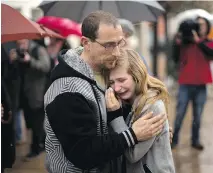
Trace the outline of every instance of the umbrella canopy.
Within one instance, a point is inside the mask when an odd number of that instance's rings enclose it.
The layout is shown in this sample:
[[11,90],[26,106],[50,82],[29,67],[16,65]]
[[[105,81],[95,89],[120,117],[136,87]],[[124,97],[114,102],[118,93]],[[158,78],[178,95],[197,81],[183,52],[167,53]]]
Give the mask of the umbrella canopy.
[[190,9],[192,10],[187,10],[178,14],[175,18],[178,23],[180,23],[185,20],[188,19],[194,19],[198,17],[198,16],[203,17],[207,19],[213,24],[213,15],[212,15],[206,11],[202,9]]
[[[189,19],[196,19],[198,16],[203,17],[210,21],[210,22],[213,26],[213,15],[202,9],[190,9],[192,10],[187,10],[178,14],[175,18],[175,20],[178,27],[182,21]],[[212,27],[208,37],[211,39],[213,39],[213,27]]]
[[16,10],[9,6],[4,4],[1,4],[1,11],[2,9],[1,16],[2,25],[1,32],[1,41],[2,43],[12,41],[23,39],[40,39],[46,36],[51,36],[58,37],[62,38],[62,36],[58,36],[60,35],[52,32],[54,31],[48,31],[42,28],[41,26],[34,22],[26,18],[20,13]]
[[61,34],[62,36],[66,37],[70,35],[73,35],[82,36],[81,32],[81,28],[80,24],[77,23],[71,20],[66,18],[62,18],[51,16],[46,16],[41,18],[36,22],[38,23]]
[[118,0],[114,1],[60,1],[42,2],[39,7],[43,10],[45,16],[54,16],[68,18],[78,22],[82,22],[83,19],[90,13],[97,10],[103,10],[111,13],[120,18],[124,18],[133,22],[148,21],[156,21],[158,16],[161,15],[164,10],[160,4],[156,1],[145,1],[137,0],[121,1]]
[[51,37],[56,38],[65,39],[63,36],[58,33],[54,32],[53,30],[49,29],[41,24],[39,24],[35,22],[31,21],[35,27],[40,31],[38,32],[41,32],[44,37],[47,36],[47,37]]

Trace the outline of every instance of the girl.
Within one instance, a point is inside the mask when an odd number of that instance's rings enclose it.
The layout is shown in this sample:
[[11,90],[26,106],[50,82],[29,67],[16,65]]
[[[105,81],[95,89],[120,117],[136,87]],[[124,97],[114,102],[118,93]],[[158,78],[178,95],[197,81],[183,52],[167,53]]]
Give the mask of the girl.
[[[159,80],[149,75],[145,66],[139,55],[133,50],[125,49],[127,50],[121,50],[121,56],[118,60],[117,64],[115,68],[109,72],[108,81],[110,87],[106,92],[106,100],[107,108],[109,112],[108,118],[111,119],[113,118],[109,116],[117,116],[117,118],[110,122],[114,130],[119,133],[129,127],[140,117],[144,115],[149,112],[153,112],[154,116],[160,113],[164,113],[167,114],[168,106],[168,93],[164,84]],[[169,134],[169,125],[167,120],[162,131],[160,131],[158,135],[146,141],[140,142],[132,148],[128,149],[125,153],[125,157],[123,159],[124,164],[126,173],[148,173],[150,171],[153,173],[173,173],[175,172],[173,159],[171,150]],[[119,100],[132,105],[132,109],[126,119],[126,125],[121,115],[119,118],[120,106],[121,105]]]

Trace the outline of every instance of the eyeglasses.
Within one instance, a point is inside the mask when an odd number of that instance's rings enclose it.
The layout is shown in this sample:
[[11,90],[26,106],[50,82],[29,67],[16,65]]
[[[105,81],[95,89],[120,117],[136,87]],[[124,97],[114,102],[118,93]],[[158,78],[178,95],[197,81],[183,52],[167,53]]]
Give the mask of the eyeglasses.
[[115,47],[119,46],[117,47],[121,48],[124,47],[126,45],[126,41],[123,39],[121,39],[121,40],[116,43],[117,42],[113,42],[101,43],[96,40],[93,41],[97,43],[100,45],[105,48],[106,51],[113,51]]

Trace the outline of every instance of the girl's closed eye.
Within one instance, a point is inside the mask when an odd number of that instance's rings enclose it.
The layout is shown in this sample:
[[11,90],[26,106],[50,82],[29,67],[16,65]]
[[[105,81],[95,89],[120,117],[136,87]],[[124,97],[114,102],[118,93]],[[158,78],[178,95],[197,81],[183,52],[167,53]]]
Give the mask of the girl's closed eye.
[[118,81],[122,83],[126,81],[126,78],[119,78]]

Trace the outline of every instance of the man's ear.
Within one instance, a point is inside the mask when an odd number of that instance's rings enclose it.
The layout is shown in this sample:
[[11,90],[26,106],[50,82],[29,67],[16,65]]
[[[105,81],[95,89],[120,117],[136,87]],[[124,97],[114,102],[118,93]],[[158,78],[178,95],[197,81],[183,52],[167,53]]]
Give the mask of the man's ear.
[[81,43],[85,50],[88,51],[90,50],[90,46],[91,46],[89,39],[83,36],[81,39]]

